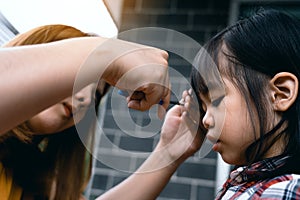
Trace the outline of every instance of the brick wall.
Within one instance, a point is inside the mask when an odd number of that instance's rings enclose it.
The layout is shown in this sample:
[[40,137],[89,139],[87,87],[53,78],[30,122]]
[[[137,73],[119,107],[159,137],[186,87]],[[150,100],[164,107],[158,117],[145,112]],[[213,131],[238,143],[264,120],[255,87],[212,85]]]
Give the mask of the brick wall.
[[[170,68],[177,73],[171,73],[173,95],[172,99],[179,99],[178,94],[190,86],[186,83],[192,66],[184,57],[193,56],[198,49],[192,44],[183,39],[174,38],[174,33],[182,33],[202,44],[218,31],[227,25],[229,6],[229,0],[136,0],[124,0],[120,30],[120,38],[159,47],[164,47],[174,50],[169,52],[170,56],[169,62]],[[158,133],[153,135],[152,137],[142,138],[141,135],[151,132],[141,128],[151,123],[155,123],[160,126],[161,122],[149,119],[149,116],[153,116],[153,113],[132,111],[126,112],[125,107],[117,111],[117,121],[114,112],[117,96],[113,90],[108,97],[102,109],[103,121],[103,127],[98,150],[98,154],[102,161],[97,161],[94,170],[95,174],[93,179],[90,199],[94,199],[94,197],[99,195],[123,180],[131,174],[127,171],[134,171],[143,161],[147,156],[139,152],[151,152],[159,137]],[[193,200],[198,199],[213,199],[215,189],[216,167],[216,154],[211,152],[204,158],[200,158],[198,154],[186,161],[177,171],[173,176],[167,186],[160,195],[158,199],[189,199]],[[129,135],[120,128],[118,122],[122,117],[125,121],[130,119],[137,125],[128,128],[129,132],[139,132],[138,136]],[[143,27],[156,27],[165,28],[170,31],[159,30],[150,34],[133,30],[133,29]],[[128,152],[138,152],[132,156],[117,150],[125,150]],[[120,99],[120,106],[124,100]],[[117,165],[118,170],[115,169]]]

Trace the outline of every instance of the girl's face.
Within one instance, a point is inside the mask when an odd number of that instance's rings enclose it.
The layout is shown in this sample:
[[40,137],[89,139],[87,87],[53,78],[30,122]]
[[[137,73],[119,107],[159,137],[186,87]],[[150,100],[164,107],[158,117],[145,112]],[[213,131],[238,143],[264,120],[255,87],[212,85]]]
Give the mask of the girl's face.
[[[246,160],[245,152],[247,148],[255,139],[254,128],[251,122],[249,112],[244,98],[230,80],[223,77],[225,92],[218,95],[217,89],[211,89],[214,91],[210,91],[210,97],[199,94],[203,103],[202,106],[205,112],[202,122],[207,131],[207,139],[213,143],[213,150],[220,153],[224,161],[230,164],[236,165],[245,164]],[[257,127],[255,127],[256,131]]]
[[95,84],[90,84],[81,90],[73,96],[73,102],[71,96],[58,103],[39,113],[32,118],[28,122],[30,127],[34,133],[43,134],[49,134],[58,132],[68,128],[79,122],[83,118],[92,102],[94,100],[95,88],[96,88]]

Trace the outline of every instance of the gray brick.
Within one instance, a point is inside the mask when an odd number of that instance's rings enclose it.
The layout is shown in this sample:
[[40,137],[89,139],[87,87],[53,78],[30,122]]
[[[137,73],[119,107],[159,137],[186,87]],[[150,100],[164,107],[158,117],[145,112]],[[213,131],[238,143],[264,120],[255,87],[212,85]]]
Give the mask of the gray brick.
[[200,25],[203,26],[226,26],[227,24],[228,18],[228,14],[226,13],[215,13],[211,14],[195,14],[194,16],[193,23],[196,27]]
[[182,58],[180,56],[173,53],[171,53],[169,54],[170,60],[169,65],[175,70],[183,76],[189,78],[192,67],[192,66],[189,62]]
[[139,167],[144,163],[145,159],[141,158],[137,158],[136,161],[136,166],[134,167],[138,168]]
[[205,39],[205,35],[206,33],[205,31],[187,30],[189,31],[184,31],[181,33],[185,34],[190,37],[197,41],[199,43],[204,43]]
[[198,186],[197,191],[198,200],[199,199],[203,199],[200,197],[205,197],[205,199],[215,199],[214,188],[201,186]]
[[93,200],[97,198],[99,196],[92,194],[94,195],[90,195],[89,198],[89,200]]
[[167,186],[164,189],[160,195],[162,197],[172,198],[177,199],[190,199],[190,195],[191,187],[190,185],[186,184],[177,183],[169,182]]
[[193,0],[177,0],[177,9],[178,11],[183,10],[192,10],[203,9],[207,9],[209,7],[210,3],[211,0],[195,0],[197,1]]
[[99,147],[102,148],[109,148],[112,146],[109,144],[107,144],[106,140],[107,142],[107,140],[112,143],[114,143],[114,140],[115,136],[113,135],[107,135],[101,134],[100,138],[101,136]]
[[118,127],[115,121],[113,116],[111,115],[106,115],[104,121],[103,128],[114,128]]
[[[139,29],[138,31],[134,32],[135,36],[136,36],[134,42],[137,42],[143,44],[148,44],[152,46],[155,46],[155,44],[154,45],[150,43],[158,43],[161,45],[164,44],[167,40],[168,36],[168,32],[164,29],[158,29],[147,27],[147,29]],[[152,24],[155,26],[156,28],[156,24]],[[143,25],[146,26],[148,25]]]
[[96,175],[98,174],[94,175],[93,180],[93,186],[98,189],[101,189],[105,190],[106,188],[108,176],[102,175]]
[[228,12],[229,10],[230,0],[211,0],[212,2],[214,12],[215,11],[223,11]]
[[96,162],[96,167],[99,168],[115,169],[123,171],[130,171],[131,158],[117,155],[101,155],[102,156],[98,155],[99,161]]
[[155,9],[170,9],[171,7],[171,0],[142,0],[142,9],[150,9],[148,8]]
[[153,150],[153,139],[151,138],[140,138],[128,137],[124,136],[126,137],[121,137],[120,144],[120,146],[119,147],[125,150],[131,151],[135,151],[150,152]]
[[187,26],[188,22],[188,15],[186,14],[161,14],[163,15],[158,15],[157,18],[156,23],[158,26],[162,26],[166,27],[170,26],[172,27],[176,26],[181,25]]
[[122,177],[116,176],[118,177],[113,177],[113,186],[114,186],[120,183],[126,179],[126,177]]
[[211,165],[203,165],[192,163],[185,163],[181,165],[177,171],[177,176],[182,177],[186,177],[202,179],[207,179],[214,180],[215,178],[216,167]]
[[112,169],[112,168],[108,166],[97,160],[96,162],[96,166],[97,168],[108,169]]

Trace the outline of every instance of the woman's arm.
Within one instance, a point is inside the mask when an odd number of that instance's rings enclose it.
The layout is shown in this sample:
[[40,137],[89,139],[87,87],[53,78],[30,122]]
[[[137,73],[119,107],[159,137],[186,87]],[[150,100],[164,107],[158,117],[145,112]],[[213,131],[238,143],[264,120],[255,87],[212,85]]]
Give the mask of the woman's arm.
[[[113,85],[121,86],[118,81],[126,74],[130,80],[123,80],[120,84],[125,84],[123,88],[130,90],[136,89],[145,92],[145,98],[132,101],[129,99],[128,105],[133,108],[143,110],[147,109],[161,98],[165,98],[169,91],[160,86],[150,84],[139,87],[135,84],[130,84],[138,82],[139,78],[138,74],[131,75],[127,72],[137,68],[141,65],[145,64],[154,63],[160,70],[147,76],[148,82],[154,81],[154,83],[164,80],[167,84],[167,53],[161,50],[114,39],[107,39],[99,37],[80,38],[72,39],[47,44],[18,47],[4,48],[0,49],[0,78],[1,82],[0,87],[0,94],[2,98],[0,102],[0,134],[1,134],[33,116],[35,114],[67,97],[72,95],[73,89],[78,90],[91,83],[97,81],[101,78]],[[152,91],[156,91],[156,96],[149,92],[149,87]]]
[[167,184],[173,174],[179,166],[182,163],[199,149],[203,141],[204,136],[199,132],[197,132],[198,128],[199,115],[196,112],[192,114],[191,107],[195,108],[191,102],[190,96],[185,92],[183,96],[186,101],[183,106],[175,106],[169,110],[162,128],[160,141],[153,152],[137,171],[124,181],[97,198],[97,200],[107,199],[114,200],[128,200],[126,199],[135,200],[151,200],[156,198]]

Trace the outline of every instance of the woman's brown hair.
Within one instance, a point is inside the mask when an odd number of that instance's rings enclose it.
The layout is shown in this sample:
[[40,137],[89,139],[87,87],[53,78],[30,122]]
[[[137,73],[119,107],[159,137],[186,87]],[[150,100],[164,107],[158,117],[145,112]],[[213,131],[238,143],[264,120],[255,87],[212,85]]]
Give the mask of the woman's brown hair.
[[[29,125],[25,122],[0,137],[0,159],[5,169],[13,172],[14,180],[22,187],[24,194],[28,194],[34,198],[43,199],[48,199],[52,198],[60,200],[62,199],[67,200],[79,199],[86,186],[91,174],[92,157],[90,152],[87,150],[78,134],[75,126],[69,128],[61,132],[48,135],[44,135],[32,134]],[[82,37],[95,36],[81,31],[73,27],[59,24],[55,24],[38,27],[27,32],[19,35],[7,43],[4,47],[18,46],[47,43],[77,37]],[[98,106],[101,98],[107,91],[108,86],[105,82],[101,89],[97,90],[95,106]],[[90,130],[87,130],[88,139],[91,140],[94,130],[94,122],[89,121],[84,118],[80,123],[88,123]]]

